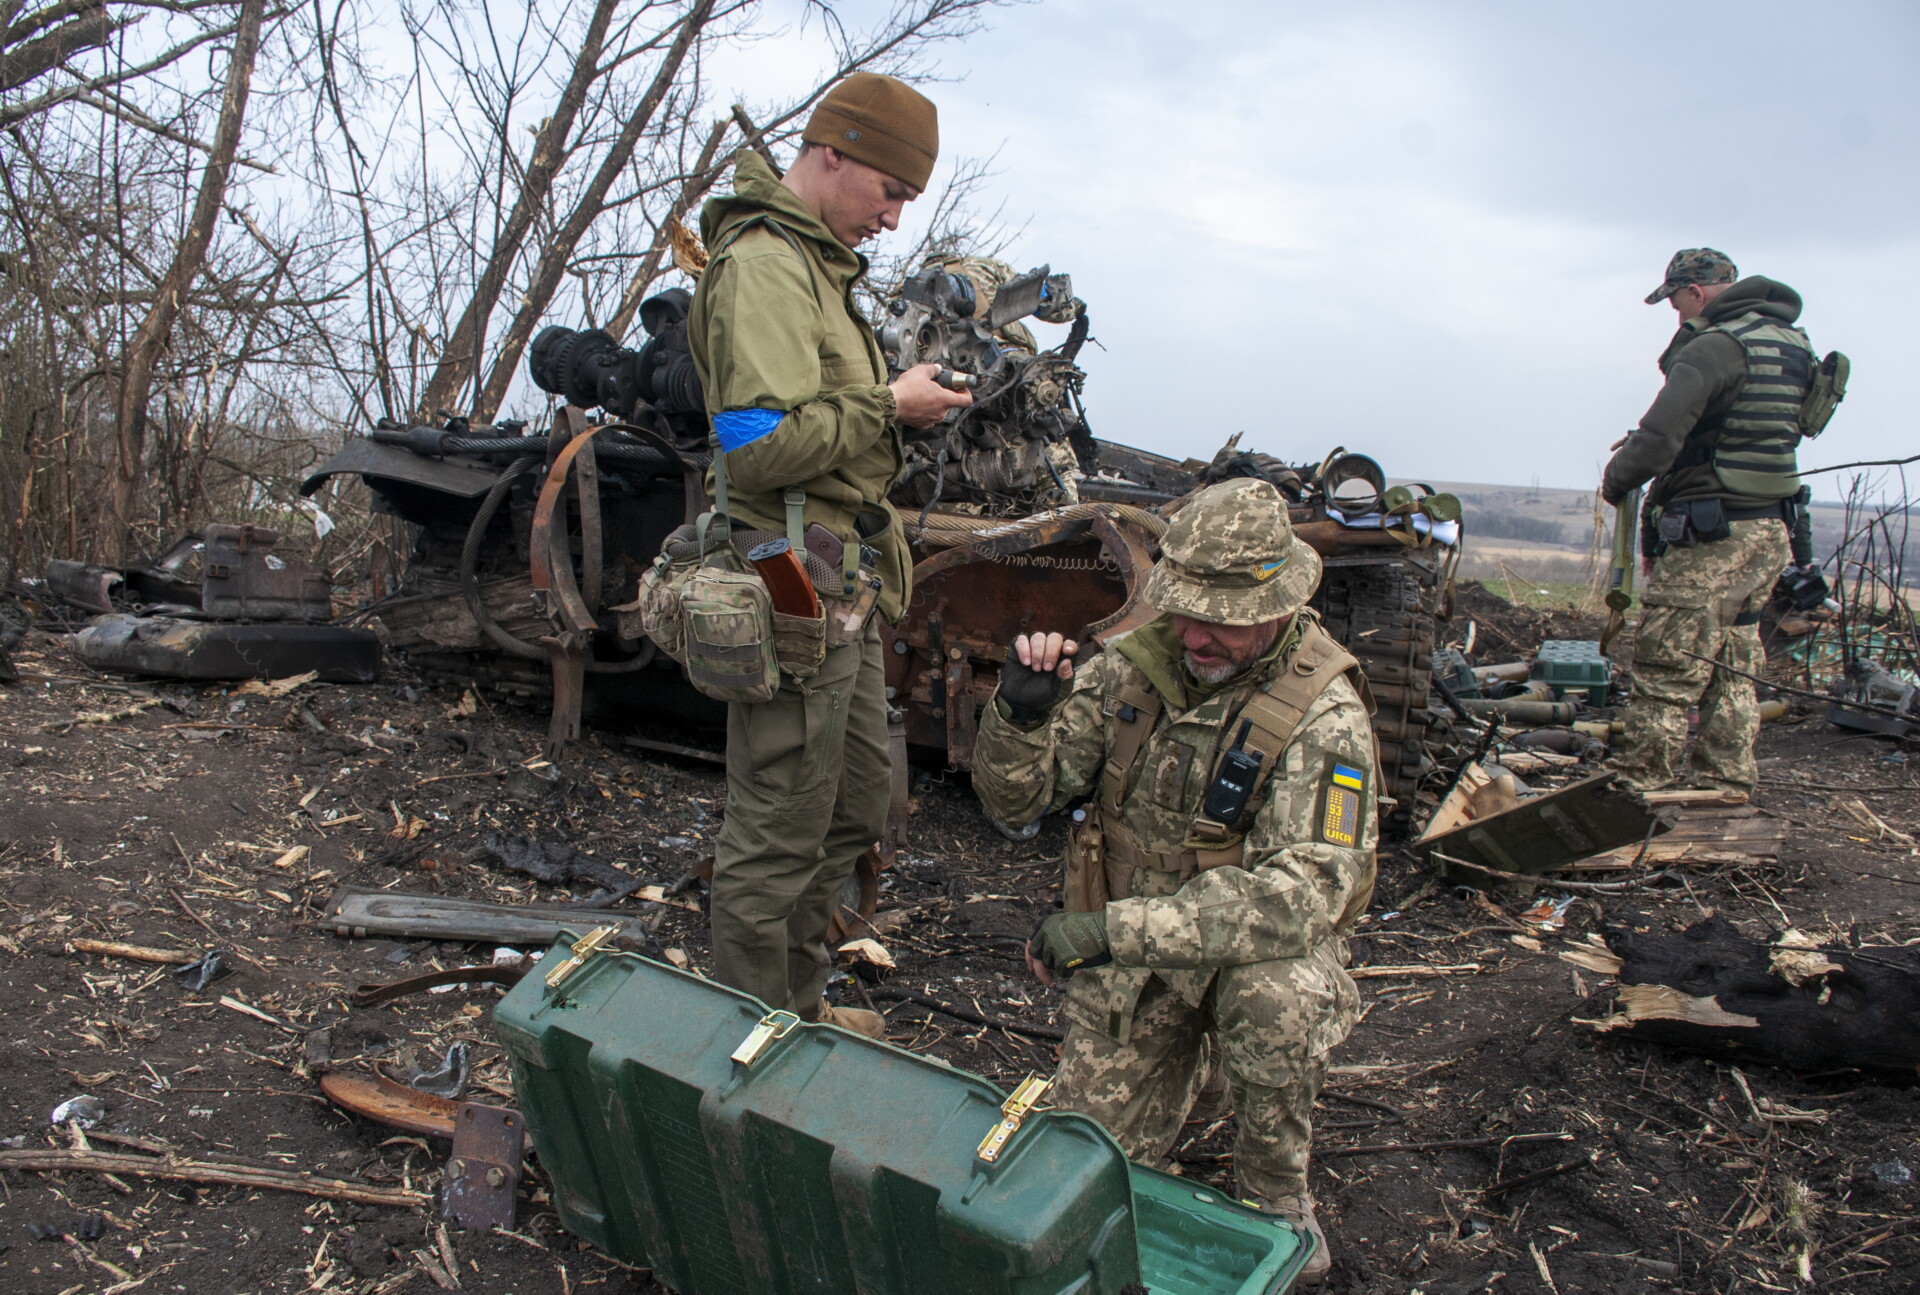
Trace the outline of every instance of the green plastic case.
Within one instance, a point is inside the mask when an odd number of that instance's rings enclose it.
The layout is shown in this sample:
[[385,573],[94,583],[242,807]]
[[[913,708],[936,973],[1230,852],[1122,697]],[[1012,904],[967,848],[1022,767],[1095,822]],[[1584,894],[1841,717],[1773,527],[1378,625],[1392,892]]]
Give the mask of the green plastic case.
[[1598,707],[1606,706],[1611,667],[1608,659],[1602,655],[1598,641],[1550,640],[1542,644],[1530,671],[1530,678],[1546,682],[1552,689],[1555,700],[1562,700],[1570,690],[1584,692],[1586,705]]
[[[554,1205],[566,1228],[617,1258],[647,1267],[681,1295],[783,1295],[801,1292],[892,1295],[1116,1295],[1133,1282],[1158,1295],[1276,1295],[1290,1287],[1312,1243],[1283,1220],[1234,1204],[1203,1186],[1132,1166],[1098,1123],[1077,1114],[1043,1110],[1025,1116],[991,1163],[978,1152],[1001,1120],[1005,1094],[982,1078],[833,1027],[777,1020],[783,1030],[759,1029],[767,1009],[749,996],[632,954],[602,949],[551,989],[542,970],[526,976],[495,1008],[494,1031],[508,1053],[532,1145],[554,1183]],[[543,966],[556,967],[570,950],[563,940]],[[764,1046],[747,1063],[750,1035]]]

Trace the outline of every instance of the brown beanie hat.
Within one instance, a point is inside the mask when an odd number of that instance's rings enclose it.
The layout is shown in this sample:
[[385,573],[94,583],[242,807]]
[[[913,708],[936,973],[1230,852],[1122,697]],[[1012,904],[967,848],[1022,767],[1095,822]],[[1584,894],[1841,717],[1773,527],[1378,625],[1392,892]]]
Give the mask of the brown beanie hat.
[[936,106],[922,94],[894,77],[858,71],[834,86],[816,106],[802,135],[805,142],[828,146],[923,191],[926,187],[939,149]]

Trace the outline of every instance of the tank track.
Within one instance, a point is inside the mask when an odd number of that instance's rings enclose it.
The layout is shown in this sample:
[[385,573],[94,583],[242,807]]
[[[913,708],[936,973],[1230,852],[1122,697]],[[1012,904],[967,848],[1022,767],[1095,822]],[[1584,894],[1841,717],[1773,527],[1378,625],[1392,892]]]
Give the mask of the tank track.
[[1313,605],[1320,611],[1327,632],[1359,658],[1378,706],[1373,725],[1380,744],[1382,791],[1399,802],[1383,814],[1383,828],[1398,835],[1410,829],[1419,781],[1434,767],[1427,748],[1432,655],[1436,640],[1436,623],[1427,586],[1416,572],[1398,564],[1328,569]]

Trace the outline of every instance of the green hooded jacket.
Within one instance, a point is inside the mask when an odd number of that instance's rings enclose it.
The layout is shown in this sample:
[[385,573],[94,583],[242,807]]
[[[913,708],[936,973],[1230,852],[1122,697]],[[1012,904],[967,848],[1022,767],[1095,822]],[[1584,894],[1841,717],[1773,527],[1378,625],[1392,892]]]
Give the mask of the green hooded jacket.
[[1749,313],[1789,326],[1801,315],[1802,297],[1789,286],[1761,276],[1751,276],[1736,283],[1708,304],[1703,315],[1683,323],[1659,360],[1666,383],[1623,447],[1614,454],[1605,471],[1605,485],[1617,497],[1652,480],[1651,499],[1659,504],[1718,496],[1735,504],[1764,504],[1777,501],[1748,497],[1723,485],[1709,461],[1676,467],[1691,432],[1720,423],[1748,380],[1748,358],[1739,340],[1713,327]]
[[901,521],[885,499],[903,467],[892,392],[873,328],[855,306],[851,290],[867,268],[867,259],[839,241],[753,150],[744,149],[735,157],[735,192],[705,203],[700,232],[712,258],[702,276],[691,307],[688,336],[716,430],[743,429],[751,439],[726,453],[730,515],[753,528],[785,531],[787,489],[804,490],[806,522],[819,523],[850,544],[861,530],[879,555],[880,613],[897,621],[909,596],[911,560]]

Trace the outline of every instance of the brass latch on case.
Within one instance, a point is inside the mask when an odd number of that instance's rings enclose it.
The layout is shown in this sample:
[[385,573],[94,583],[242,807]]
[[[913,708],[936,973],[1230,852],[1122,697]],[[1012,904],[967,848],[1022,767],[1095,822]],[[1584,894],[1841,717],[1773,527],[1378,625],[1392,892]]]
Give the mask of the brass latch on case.
[[731,1060],[749,1068],[753,1066],[773,1042],[783,1037],[801,1022],[798,1016],[785,1010],[773,1012],[761,1019],[749,1034],[730,1056]]
[[994,1162],[1023,1121],[1036,1108],[1051,1085],[1051,1079],[1044,1079],[1036,1075],[1028,1075],[1001,1106],[1002,1117],[979,1146],[977,1153],[979,1159],[988,1163]]
[[545,983],[548,988],[556,988],[582,966],[591,955],[620,933],[623,928],[618,925],[607,925],[596,928],[574,943],[568,956],[546,973]]

